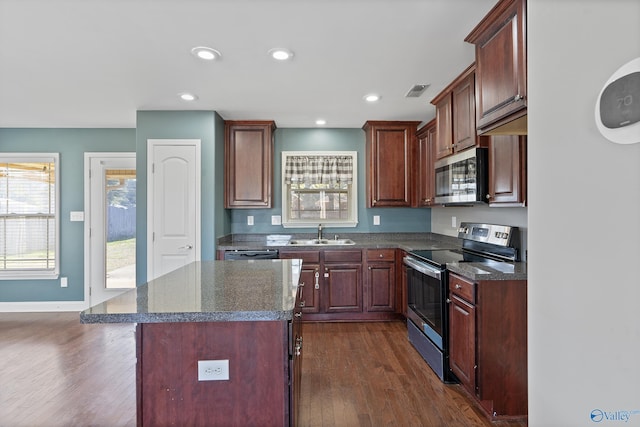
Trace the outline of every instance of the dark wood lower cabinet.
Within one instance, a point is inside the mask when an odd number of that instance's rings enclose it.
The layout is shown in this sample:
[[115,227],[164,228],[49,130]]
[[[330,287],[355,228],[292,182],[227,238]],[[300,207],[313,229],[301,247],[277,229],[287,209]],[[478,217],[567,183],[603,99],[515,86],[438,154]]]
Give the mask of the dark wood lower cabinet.
[[396,250],[392,249],[368,249],[366,253],[367,266],[365,272],[366,276],[365,280],[367,293],[366,298],[366,312],[394,312],[398,311],[396,298],[398,293],[397,289],[399,284],[396,279]]
[[361,313],[363,309],[362,280],[362,264],[325,264],[324,271],[325,276],[324,309],[324,313]]
[[[294,422],[296,387],[295,379],[300,376],[296,355],[296,343],[301,344],[301,332],[296,333],[290,321],[240,321],[226,322],[139,323],[136,330],[137,352],[137,426],[226,426],[269,425],[287,426]],[[198,381],[198,360],[229,360],[229,380],[213,381]]]
[[450,369],[474,398],[488,417],[493,420],[526,418],[527,413],[527,280],[499,280],[474,282],[450,272],[449,279],[449,320]]
[[396,270],[397,257],[395,248],[383,249],[325,249],[321,250],[299,249],[280,250],[279,257],[285,259],[303,259],[303,266],[301,276],[303,305],[304,321],[358,321],[381,320],[403,320],[402,307],[398,302],[403,296]]
[[451,305],[449,309],[450,323],[456,327],[450,329],[449,340],[450,368],[454,374],[469,391],[475,392],[476,386],[476,340],[475,333],[476,329],[475,320],[475,306],[465,301],[453,293],[450,297]]

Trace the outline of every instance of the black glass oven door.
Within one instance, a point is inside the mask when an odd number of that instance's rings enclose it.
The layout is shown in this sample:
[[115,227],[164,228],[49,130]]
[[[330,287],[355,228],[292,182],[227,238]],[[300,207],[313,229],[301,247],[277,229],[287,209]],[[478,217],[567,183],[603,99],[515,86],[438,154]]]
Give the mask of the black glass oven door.
[[411,267],[407,267],[408,307],[423,320],[423,325],[418,325],[423,331],[438,347],[443,348],[443,338],[444,294],[443,283],[441,280],[422,273]]

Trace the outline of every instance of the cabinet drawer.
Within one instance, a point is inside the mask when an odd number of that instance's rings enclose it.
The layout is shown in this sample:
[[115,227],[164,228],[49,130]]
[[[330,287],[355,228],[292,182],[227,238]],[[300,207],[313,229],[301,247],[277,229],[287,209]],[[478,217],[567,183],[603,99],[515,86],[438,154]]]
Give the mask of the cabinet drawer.
[[391,261],[391,262],[395,261],[395,249],[368,249],[366,252],[367,261]]
[[324,250],[324,262],[362,262],[362,251],[358,250]]
[[454,293],[468,301],[475,304],[475,283],[469,281],[461,277],[454,274],[449,274],[449,288],[450,292]]
[[279,258],[284,259],[302,259],[304,263],[315,263],[315,264],[319,263],[320,257],[320,251],[295,250],[297,251],[283,251],[281,250],[279,254]]

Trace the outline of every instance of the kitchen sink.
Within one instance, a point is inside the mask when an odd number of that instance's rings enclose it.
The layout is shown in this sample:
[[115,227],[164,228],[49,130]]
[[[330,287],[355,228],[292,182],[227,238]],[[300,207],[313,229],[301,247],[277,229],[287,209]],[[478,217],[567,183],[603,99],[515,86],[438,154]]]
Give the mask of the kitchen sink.
[[314,246],[349,245],[353,245],[356,243],[350,239],[291,239],[288,243],[288,245],[293,246]]

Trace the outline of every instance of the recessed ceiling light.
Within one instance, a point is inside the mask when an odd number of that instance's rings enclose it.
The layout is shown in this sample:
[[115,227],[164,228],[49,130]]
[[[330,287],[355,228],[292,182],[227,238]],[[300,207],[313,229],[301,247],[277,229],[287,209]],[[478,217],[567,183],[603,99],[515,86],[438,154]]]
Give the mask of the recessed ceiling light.
[[318,125],[323,126],[321,125],[326,125],[326,120],[322,119],[318,119],[315,121],[316,125]]
[[202,47],[195,47],[191,49],[191,53],[195,56],[201,59],[210,61],[212,60],[219,59],[221,56],[220,52],[212,48],[206,47],[200,46]]
[[195,95],[191,93],[180,93],[179,96],[182,100],[187,101],[194,101],[198,99],[199,98]]
[[369,95],[365,95],[363,99],[367,101],[368,102],[375,102],[381,99],[381,96],[377,94],[367,94]]
[[289,60],[290,59],[294,56],[293,52],[287,49],[283,48],[275,48],[268,51],[269,55],[274,59],[281,61]]

